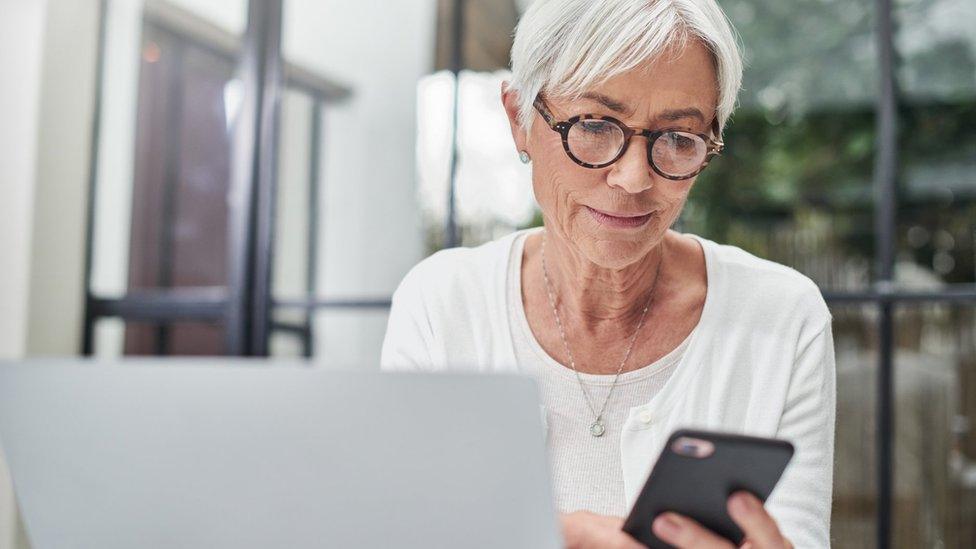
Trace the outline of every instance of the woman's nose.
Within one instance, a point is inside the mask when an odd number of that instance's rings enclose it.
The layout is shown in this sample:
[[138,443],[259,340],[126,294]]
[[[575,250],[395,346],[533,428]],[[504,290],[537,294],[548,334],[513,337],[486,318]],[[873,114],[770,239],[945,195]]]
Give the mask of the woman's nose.
[[610,171],[607,175],[607,181],[608,185],[622,189],[632,194],[637,194],[654,186],[654,175],[649,164],[646,150],[647,144],[643,137],[635,136],[629,145],[624,155],[613,164]]

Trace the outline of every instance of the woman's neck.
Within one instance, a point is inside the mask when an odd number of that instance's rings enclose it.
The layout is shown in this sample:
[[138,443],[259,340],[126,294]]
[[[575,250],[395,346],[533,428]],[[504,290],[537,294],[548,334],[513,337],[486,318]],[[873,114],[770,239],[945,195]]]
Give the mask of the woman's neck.
[[555,232],[546,231],[541,235],[544,240],[545,265],[555,296],[556,303],[561,312],[568,313],[586,332],[595,333],[607,328],[631,327],[638,322],[653,293],[660,294],[662,290],[667,248],[665,237],[638,261],[619,269],[609,269],[593,263],[583,256]]

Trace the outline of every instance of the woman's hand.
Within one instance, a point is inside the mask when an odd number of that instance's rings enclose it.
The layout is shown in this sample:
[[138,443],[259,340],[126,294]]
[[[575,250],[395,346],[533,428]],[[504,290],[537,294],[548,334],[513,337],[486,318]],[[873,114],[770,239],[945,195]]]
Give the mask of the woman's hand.
[[578,511],[568,514],[560,514],[560,520],[566,549],[588,549],[592,548],[621,549],[647,549],[641,544],[622,530],[624,519],[599,515],[585,511]]
[[[748,492],[740,491],[729,497],[727,504],[728,512],[745,534],[745,539],[742,548],[751,549],[792,549],[793,545],[782,535],[775,521],[764,508],[762,502]],[[691,519],[675,513],[667,512],[657,516],[652,526],[654,534],[662,540],[679,548],[693,547],[697,548],[718,549],[734,548],[733,544],[724,538],[713,533]]]

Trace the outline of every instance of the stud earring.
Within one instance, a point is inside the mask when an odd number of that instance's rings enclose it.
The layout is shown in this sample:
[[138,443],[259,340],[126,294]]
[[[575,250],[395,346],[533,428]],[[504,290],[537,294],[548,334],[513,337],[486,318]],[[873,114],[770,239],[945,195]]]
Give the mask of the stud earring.
[[519,157],[520,161],[524,164],[528,164],[531,160],[531,159],[529,155],[525,150],[521,150],[519,153]]

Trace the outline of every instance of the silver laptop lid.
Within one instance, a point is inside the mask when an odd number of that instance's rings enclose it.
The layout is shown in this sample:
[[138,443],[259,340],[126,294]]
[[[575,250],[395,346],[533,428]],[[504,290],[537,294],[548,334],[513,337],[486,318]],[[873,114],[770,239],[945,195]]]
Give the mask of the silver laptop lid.
[[551,495],[537,392],[532,380],[510,376],[343,373],[301,366],[269,367],[252,362],[144,361],[112,365],[64,361],[0,364],[0,435],[29,535],[35,548],[290,547],[378,547],[557,548],[560,544]]

